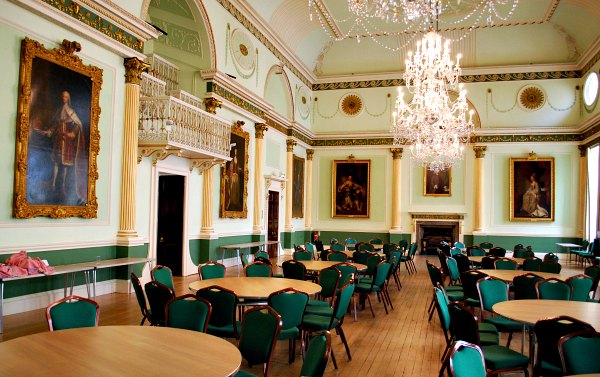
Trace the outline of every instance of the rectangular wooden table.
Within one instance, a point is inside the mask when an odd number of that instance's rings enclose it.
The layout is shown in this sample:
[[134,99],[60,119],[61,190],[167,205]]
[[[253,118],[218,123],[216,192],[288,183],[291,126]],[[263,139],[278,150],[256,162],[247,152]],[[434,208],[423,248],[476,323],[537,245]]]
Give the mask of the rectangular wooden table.
[[239,254],[241,249],[249,249],[253,247],[258,247],[260,248],[268,245],[279,244],[279,241],[268,241],[258,241],[246,243],[239,244],[225,245],[219,246],[222,250],[222,263],[224,264],[225,251],[230,250],[236,250],[238,259],[239,261]]
[[577,244],[569,243],[556,243],[556,244],[559,248],[558,252],[559,251],[560,253],[560,248],[566,248],[568,252],[569,256],[569,261],[571,261],[571,254],[573,254],[571,251],[572,248],[581,248],[582,246]]

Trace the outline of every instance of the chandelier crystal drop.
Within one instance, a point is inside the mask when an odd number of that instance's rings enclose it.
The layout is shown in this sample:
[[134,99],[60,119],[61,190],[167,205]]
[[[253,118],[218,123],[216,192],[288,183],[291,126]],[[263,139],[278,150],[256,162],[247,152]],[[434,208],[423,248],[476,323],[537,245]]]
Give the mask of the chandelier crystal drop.
[[[413,160],[436,172],[449,168],[457,161],[462,159],[464,147],[473,131],[474,127],[466,98],[466,91],[459,82],[461,71],[459,64],[460,55],[458,55],[454,64],[450,58],[449,41],[443,44],[440,34],[430,30],[417,45],[416,53],[409,52],[404,75],[404,79],[407,89],[414,95],[410,103],[405,103],[403,91],[399,87],[391,129],[394,136],[394,145],[411,144],[411,156]],[[458,94],[455,100],[449,97],[453,88]]]

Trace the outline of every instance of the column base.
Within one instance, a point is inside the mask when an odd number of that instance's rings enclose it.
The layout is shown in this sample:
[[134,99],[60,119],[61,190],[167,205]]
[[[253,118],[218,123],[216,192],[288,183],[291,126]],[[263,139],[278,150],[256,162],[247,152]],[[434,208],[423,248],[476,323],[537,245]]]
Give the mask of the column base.
[[294,230],[293,226],[291,225],[285,225],[284,228],[284,232],[293,232]]
[[206,229],[201,229],[200,236],[199,234],[199,239],[209,239],[207,240],[217,239],[220,237],[219,236],[216,232],[215,233],[213,228],[204,228]]
[[390,234],[403,234],[404,232],[402,227],[400,226],[396,227],[392,227],[389,231]]
[[147,241],[147,239],[137,236],[137,234],[134,236],[128,235],[130,236],[123,237],[122,235],[118,234],[117,235],[117,243],[116,241],[117,246],[123,246],[127,247],[144,245]]

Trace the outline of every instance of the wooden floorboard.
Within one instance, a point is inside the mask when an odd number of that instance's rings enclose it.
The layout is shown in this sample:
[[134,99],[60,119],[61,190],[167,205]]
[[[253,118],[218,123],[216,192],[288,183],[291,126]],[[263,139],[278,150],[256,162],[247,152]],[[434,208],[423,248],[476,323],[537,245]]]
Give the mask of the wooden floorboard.
[[[373,293],[371,300],[376,315],[373,319],[367,303],[364,311],[359,308],[358,321],[354,321],[353,315],[346,315],[343,327],[351,349],[352,361],[348,360],[344,347],[338,335],[333,334],[333,347],[339,367],[337,371],[330,362],[325,376],[437,376],[440,365],[440,359],[445,343],[436,313],[430,323],[427,319],[427,310],[432,294],[431,282],[426,271],[425,260],[438,264],[437,258],[419,256],[416,258],[418,273],[409,275],[403,265],[401,269],[401,280],[403,286],[399,292],[394,283],[390,288],[390,294],[395,308],[386,315],[383,306]],[[141,317],[135,294],[124,294],[114,293],[97,297],[101,309],[100,325],[138,325]],[[5,333],[1,335],[1,341],[48,330],[43,309],[28,312],[14,315],[5,316]],[[271,370],[271,376],[299,376],[301,364],[299,353],[295,363],[289,365],[287,361],[288,341],[277,343]],[[188,293],[188,284],[197,279],[196,275],[186,277],[175,277],[174,282],[177,294]],[[515,334],[510,348],[520,351],[521,345],[521,334]],[[567,263],[564,268],[566,272],[583,270],[574,263]],[[247,364],[243,362],[242,369],[260,374],[260,367],[248,368]],[[241,271],[236,266],[227,270],[228,275],[236,275]],[[502,344],[506,344],[506,336],[502,336]]]

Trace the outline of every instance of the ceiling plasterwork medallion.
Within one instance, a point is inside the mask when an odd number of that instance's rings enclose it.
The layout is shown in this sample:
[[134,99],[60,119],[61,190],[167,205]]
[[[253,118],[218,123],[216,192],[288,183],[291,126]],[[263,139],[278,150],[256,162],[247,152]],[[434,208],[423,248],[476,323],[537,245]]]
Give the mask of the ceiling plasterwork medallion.
[[350,93],[343,96],[340,101],[340,109],[345,115],[350,116],[354,116],[359,115],[363,108],[363,100],[358,94],[354,93]]
[[534,85],[529,85],[524,87],[519,91],[518,96],[519,103],[522,108],[529,111],[534,111],[540,109],[544,105],[546,100],[546,96],[542,88],[538,86]]
[[311,98],[307,88],[303,86],[299,86],[297,90],[296,97],[296,103],[298,111],[302,119],[307,119],[309,115],[310,111],[310,106]]
[[250,75],[254,72],[256,64],[256,57],[254,45],[249,35],[240,29],[234,29],[231,33],[230,44],[231,54],[238,69],[245,75]]

